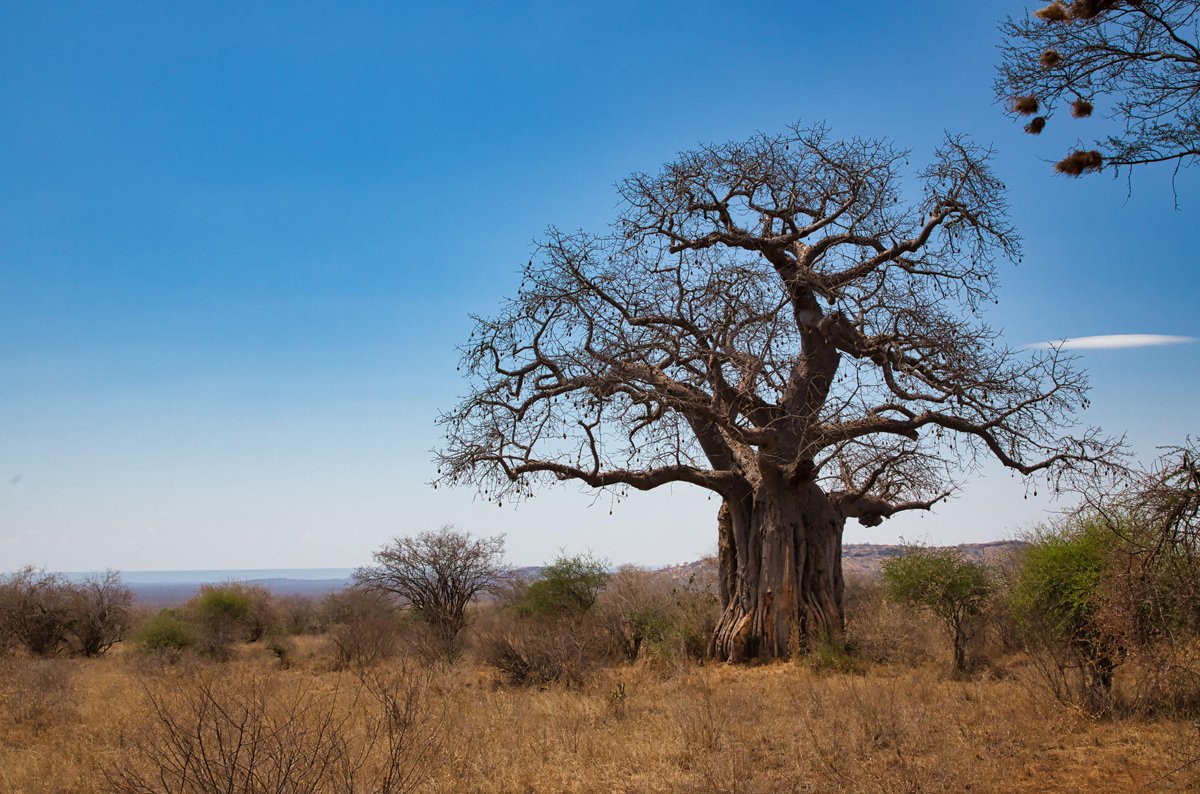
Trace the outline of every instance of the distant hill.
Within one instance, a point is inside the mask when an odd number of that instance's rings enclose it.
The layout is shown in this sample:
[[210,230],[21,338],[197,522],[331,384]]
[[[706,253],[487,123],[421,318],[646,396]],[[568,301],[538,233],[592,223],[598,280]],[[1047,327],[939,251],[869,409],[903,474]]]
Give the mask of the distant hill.
[[[252,571],[127,572],[122,576],[140,604],[155,608],[179,605],[188,600],[203,584],[234,580],[262,586],[279,596],[298,595],[318,598],[349,586],[351,569],[257,569]],[[843,569],[846,576],[878,576],[884,560],[901,554],[903,545],[845,544],[843,548]],[[994,563],[1024,547],[1025,542],[1009,540],[956,546],[969,558],[986,563]],[[716,575],[715,557],[659,568],[677,582],[705,582]],[[517,578],[530,579],[536,577],[545,566],[525,566],[511,570]]]
[[[227,581],[236,577],[222,576],[206,581],[180,582],[152,582],[140,581],[128,582],[127,586],[133,591],[137,603],[155,609],[180,605],[190,599],[202,585]],[[298,595],[317,598],[343,589],[351,583],[351,578],[321,579],[304,579],[282,577],[237,579],[251,585],[263,586],[276,596]]]
[[[884,560],[901,555],[904,547],[900,545],[855,544],[844,544],[843,549],[843,568],[845,576],[858,575],[874,576],[880,574]],[[1006,540],[972,544],[960,544],[954,547],[960,550],[968,559],[987,564],[996,564],[1025,547],[1025,541]]]
[[[900,545],[878,544],[844,544],[842,552],[843,571],[846,577],[863,576],[873,577],[880,574],[884,560],[901,555],[904,547]],[[988,564],[995,564],[1024,547],[1026,542],[1013,540],[965,544],[954,546],[970,559]],[[684,582],[690,579],[700,580],[704,577],[715,575],[716,558],[706,559],[665,567],[661,570],[669,573],[674,580]]]

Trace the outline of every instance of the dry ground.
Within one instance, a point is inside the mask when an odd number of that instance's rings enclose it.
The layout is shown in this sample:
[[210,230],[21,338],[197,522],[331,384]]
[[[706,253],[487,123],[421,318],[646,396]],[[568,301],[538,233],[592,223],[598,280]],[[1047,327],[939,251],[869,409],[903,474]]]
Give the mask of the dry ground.
[[[594,675],[583,688],[516,688],[497,685],[488,671],[468,663],[444,670],[408,672],[421,689],[420,747],[430,740],[419,790],[455,792],[850,791],[1108,791],[1187,790],[1200,785],[1200,768],[1171,772],[1199,753],[1195,726],[1179,720],[1093,720],[1049,701],[1023,671],[951,681],[938,666],[874,667],[855,673],[820,672],[792,662],[760,667],[658,665],[612,668]],[[361,685],[354,675],[329,671],[318,637],[302,643],[292,667],[282,671],[264,649],[252,648],[228,665],[159,666],[127,651],[100,659],[0,660],[0,792],[82,792],[107,790],[103,771],[147,763],[136,754],[137,740],[152,723],[147,695],[183,691],[198,673],[219,674],[218,682],[273,680],[276,698],[351,691]]]

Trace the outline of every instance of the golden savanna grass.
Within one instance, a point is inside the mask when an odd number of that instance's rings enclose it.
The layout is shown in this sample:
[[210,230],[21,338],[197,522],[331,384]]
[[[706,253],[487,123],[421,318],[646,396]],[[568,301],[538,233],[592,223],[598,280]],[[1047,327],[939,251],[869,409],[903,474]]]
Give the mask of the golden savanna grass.
[[[420,717],[406,741],[421,760],[415,788],[435,792],[546,792],[1099,791],[1185,790],[1200,783],[1200,768],[1180,767],[1197,754],[1196,725],[1172,718],[1094,720],[1052,702],[1037,685],[1033,670],[1018,659],[966,680],[951,679],[941,658],[908,664],[854,663],[848,672],[828,672],[807,661],[748,667],[662,662],[607,667],[587,677],[583,686],[528,688],[500,685],[490,671],[469,661],[435,668],[409,661],[387,660],[375,672],[401,677],[420,691]],[[232,662],[163,664],[122,648],[102,659],[0,660],[0,792],[105,792],[122,770],[154,771],[143,750],[157,728],[150,696],[181,702],[196,680],[220,681],[220,696],[234,702],[265,681],[281,707],[300,702],[337,704],[348,721],[339,726],[352,743],[364,738],[370,699],[356,697],[364,683],[357,674],[329,670],[324,638],[302,638],[287,670],[262,648],[248,646]],[[316,720],[318,708],[297,719]]]

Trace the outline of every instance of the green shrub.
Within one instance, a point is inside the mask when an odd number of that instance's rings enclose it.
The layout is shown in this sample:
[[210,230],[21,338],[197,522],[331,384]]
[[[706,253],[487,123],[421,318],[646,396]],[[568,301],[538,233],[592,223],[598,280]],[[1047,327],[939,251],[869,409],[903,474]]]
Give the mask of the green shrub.
[[164,609],[147,620],[134,634],[133,641],[138,648],[147,653],[175,653],[193,646],[196,642],[196,634],[191,624],[179,617],[177,610]]
[[929,548],[910,546],[898,557],[889,558],[883,563],[882,576],[884,591],[894,600],[907,605],[927,610],[939,618],[949,632],[953,646],[955,671],[962,672],[967,670],[966,646],[978,627],[978,619],[986,606],[992,588],[985,568],[980,564],[966,558],[954,548]]
[[358,587],[351,587],[341,591],[329,594],[322,603],[322,619],[328,626],[327,635],[333,656],[332,663],[335,669],[365,668],[398,654],[403,617],[393,602],[382,593]]
[[200,620],[208,622],[219,622],[242,623],[248,621],[253,606],[248,595],[232,584],[216,586],[204,585],[194,601],[194,607]]
[[1080,637],[1092,633],[1099,606],[1099,587],[1107,559],[1110,540],[1106,533],[1095,523],[1084,521],[1044,532],[1034,538],[1027,549],[1011,594],[1011,603],[1015,615],[1025,624],[1035,621],[1047,622],[1065,637]]
[[598,595],[608,581],[607,563],[588,554],[561,556],[541,571],[525,592],[523,599],[517,605],[517,611],[524,616],[540,616],[578,614],[588,611],[595,603]]
[[1032,536],[1010,591],[1009,605],[1033,658],[1051,682],[1055,696],[1070,702],[1080,699],[1085,707],[1098,713],[1111,707],[1112,676],[1124,656],[1119,630],[1104,619],[1106,601],[1103,583],[1115,546],[1115,537],[1094,517],[1076,516],[1055,527],[1044,528]]
[[579,685],[590,670],[612,655],[613,637],[600,610],[593,611],[598,596],[609,580],[605,562],[588,554],[559,556],[526,586],[513,588],[508,595],[512,598],[511,608],[500,609],[495,626],[482,638],[481,649],[485,663],[497,670],[509,683],[520,685],[541,685],[555,682],[570,685]]
[[239,582],[227,582],[217,585],[204,585],[187,605],[187,611],[199,630],[199,647],[205,655],[220,659],[228,657],[235,642],[255,642],[267,634],[277,621],[270,593],[264,588]]

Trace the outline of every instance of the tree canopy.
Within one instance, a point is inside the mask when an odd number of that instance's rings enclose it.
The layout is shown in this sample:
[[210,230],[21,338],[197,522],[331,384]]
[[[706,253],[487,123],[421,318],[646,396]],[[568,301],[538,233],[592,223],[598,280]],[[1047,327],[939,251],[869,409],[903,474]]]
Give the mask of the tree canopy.
[[[574,479],[594,488],[644,490],[679,481],[722,495],[722,598],[745,600],[742,611],[767,610],[779,625],[743,631],[771,634],[773,652],[782,653],[789,624],[835,626],[840,620],[840,533],[845,516],[872,526],[901,510],[927,508],[953,491],[962,473],[987,456],[1025,475],[1044,474],[1052,480],[1100,465],[1117,446],[1094,429],[1064,434],[1086,403],[1086,380],[1061,350],[1013,350],[978,315],[994,298],[996,262],[1019,256],[1019,240],[1009,221],[1003,185],[989,169],[989,153],[962,137],[948,136],[927,166],[911,174],[908,152],[878,139],[837,139],[823,126],[792,126],[786,132],[684,152],[655,175],[637,172],[620,183],[621,212],[602,234],[549,230],[524,272],[520,290],[491,317],[479,317],[462,355],[472,391],[441,419],[447,440],[439,455],[441,482],[473,484],[498,503],[531,495],[537,482]],[[767,592],[799,593],[819,581],[818,591],[784,614],[762,600]],[[764,550],[775,527],[796,540]],[[796,582],[767,582],[793,568]]]
[[1053,432],[1087,403],[1084,378],[1060,351],[1014,351],[975,312],[994,298],[994,261],[1017,256],[1020,243],[1008,220],[1002,183],[988,169],[988,154],[962,138],[949,138],[918,177],[922,195],[910,203],[901,182],[910,154],[878,139],[835,140],[824,127],[794,127],[781,134],[687,152],[657,175],[634,174],[619,185],[623,211],[611,231],[599,235],[550,229],[524,273],[521,289],[493,318],[480,317],[463,353],[473,393],[441,420],[448,434],[439,471],[448,482],[475,482],[493,499],[525,497],[538,479],[577,479],[591,486],[649,488],[679,480],[724,493],[740,478],[757,476],[759,452],[794,477],[819,476],[850,513],[870,524],[902,507],[923,507],[946,494],[950,471],[985,450],[1024,474],[1096,459],[1110,446],[1093,430],[1071,438]]

